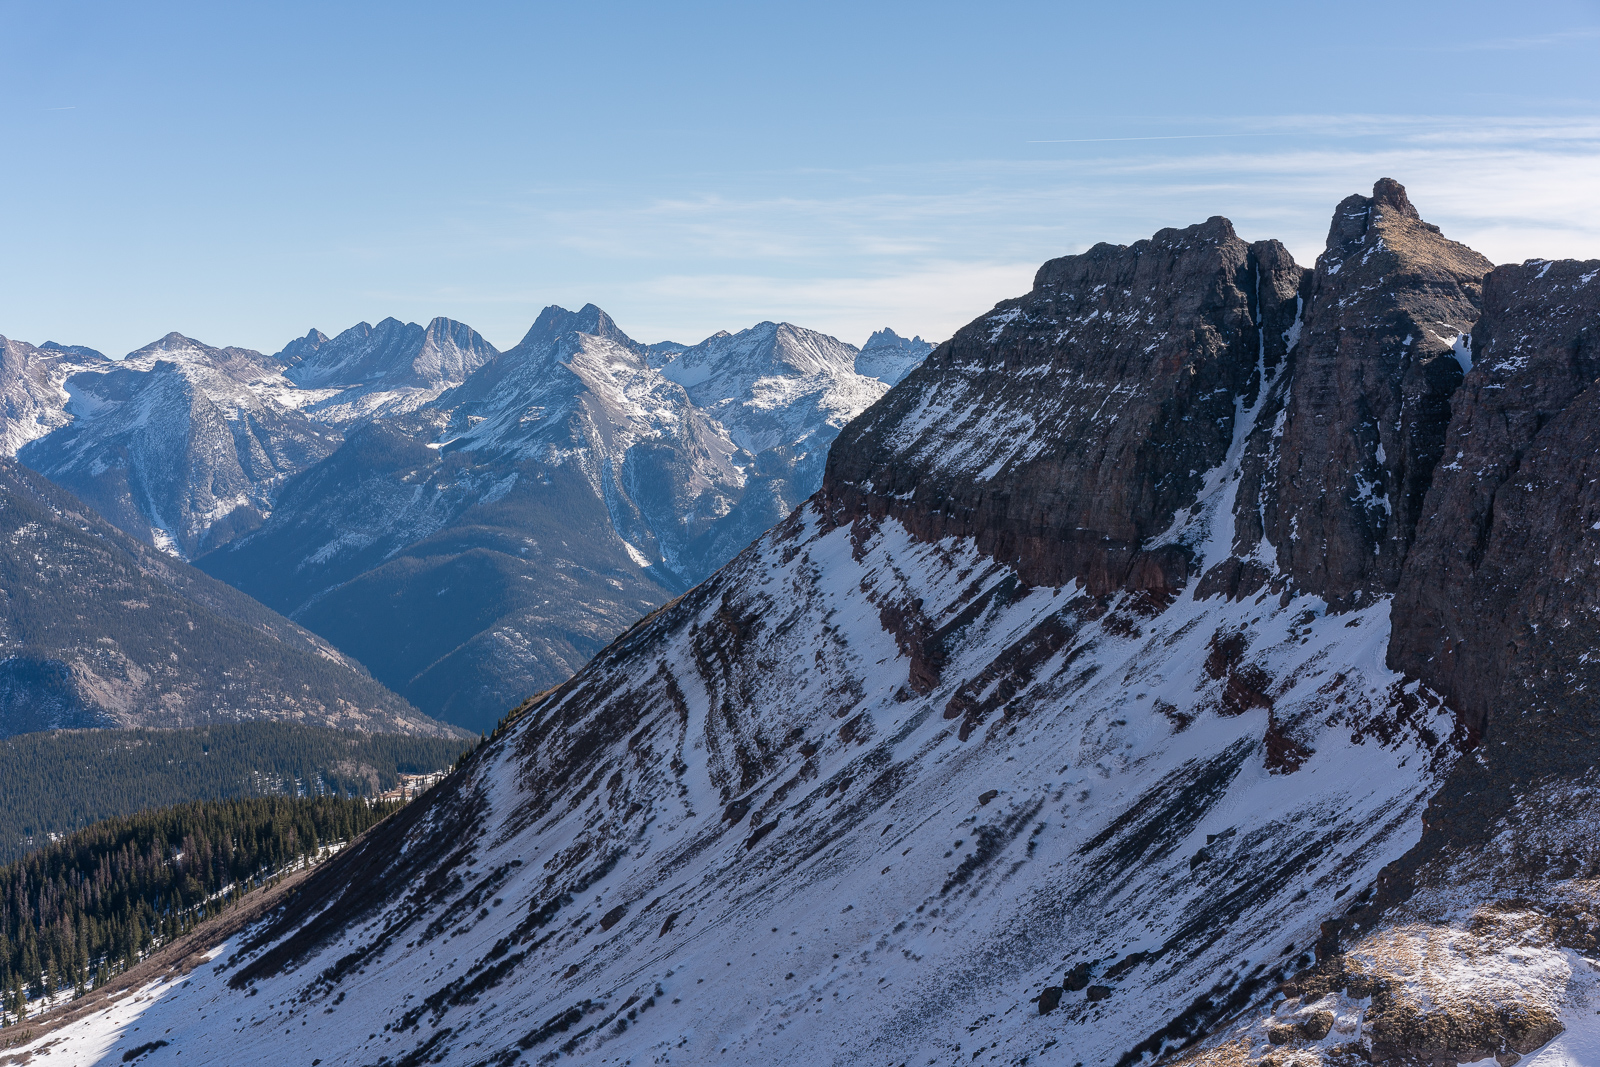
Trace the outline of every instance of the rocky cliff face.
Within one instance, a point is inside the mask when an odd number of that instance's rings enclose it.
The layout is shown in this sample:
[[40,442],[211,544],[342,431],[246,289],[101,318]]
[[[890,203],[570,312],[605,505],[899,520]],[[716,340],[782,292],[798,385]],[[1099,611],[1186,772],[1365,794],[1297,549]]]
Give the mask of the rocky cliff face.
[[1462,379],[1461,348],[1480,310],[1482,278],[1492,264],[1422,220],[1397,182],[1379,181],[1370,197],[1350,196],[1337,207],[1326,247],[1312,274],[1281,423],[1273,427],[1275,459],[1262,515],[1280,567],[1301,587],[1337,605],[1355,604],[1394,592],[1444,441],[1451,396]]
[[1596,624],[1596,551],[1600,546],[1600,498],[1594,491],[1600,431],[1600,261],[1533,262],[1496,268],[1483,282],[1483,311],[1471,335],[1472,368],[1453,402],[1454,413],[1442,442],[1445,457],[1435,472],[1395,601],[1396,631],[1389,659],[1396,667],[1427,681],[1480,733],[1488,730],[1491,713],[1526,699],[1525,683],[1555,673],[1570,690],[1580,691],[1600,680],[1588,659]]
[[1030,295],[1001,304],[940,347],[890,395],[847,428],[832,453],[822,495],[833,522],[893,518],[924,539],[971,538],[980,551],[1010,565],[1029,583],[1055,585],[1078,582],[1097,596],[1125,588],[1170,596],[1187,584],[1200,527],[1188,528],[1179,512],[1191,505],[1233,444],[1242,411],[1254,404],[1265,375],[1281,362],[1294,321],[1301,270],[1275,241],[1247,246],[1223,218],[1183,230],[1165,230],[1130,247],[1101,246],[1042,266]]

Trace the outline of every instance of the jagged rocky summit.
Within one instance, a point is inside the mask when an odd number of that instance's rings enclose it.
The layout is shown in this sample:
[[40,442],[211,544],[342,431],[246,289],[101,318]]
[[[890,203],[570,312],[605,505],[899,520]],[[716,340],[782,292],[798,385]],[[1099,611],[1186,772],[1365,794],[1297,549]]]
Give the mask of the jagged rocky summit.
[[[165,1035],[149,1062],[269,1055],[346,1063],[1130,1064],[1185,1056],[1214,1064],[1514,1062],[1541,1047],[1579,1063],[1594,1034],[1597,850],[1591,561],[1600,524],[1586,472],[1600,263],[1490,267],[1422,221],[1397,183],[1339,205],[1325,253],[1307,270],[1275,242],[1244,243],[1224,218],[1046,263],[1030,292],[967,325],[837,437],[820,491],[713,576],[633,626],[570,681],[527,702],[441,787],[324,867],[278,911],[143,1010],[140,1031]],[[100,1045],[114,1056],[145,1040],[126,1031]]]

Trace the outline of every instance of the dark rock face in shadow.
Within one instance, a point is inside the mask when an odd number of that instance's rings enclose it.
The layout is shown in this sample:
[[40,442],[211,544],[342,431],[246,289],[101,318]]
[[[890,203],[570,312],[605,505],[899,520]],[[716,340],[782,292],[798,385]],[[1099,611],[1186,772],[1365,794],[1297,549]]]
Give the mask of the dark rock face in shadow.
[[1279,564],[1300,589],[1319,594],[1335,607],[1348,606],[1395,590],[1450,419],[1450,397],[1463,377],[1453,346],[1478,317],[1482,277],[1493,266],[1483,256],[1442,236],[1437,227],[1423,221],[1398,182],[1383,178],[1369,197],[1350,196],[1336,208],[1325,251],[1319,258],[1311,281],[1280,424],[1271,431],[1277,439],[1269,478],[1275,484],[1261,512]]
[[1391,666],[1424,679],[1480,732],[1500,706],[1517,703],[1518,675],[1596,671],[1585,660],[1596,627],[1600,502],[1594,479],[1600,475],[1600,395],[1593,386],[1600,373],[1600,261],[1533,262],[1496,268],[1484,282],[1484,312],[1472,334],[1475,363],[1458,395],[1444,450],[1395,602],[1396,625],[1389,655]]

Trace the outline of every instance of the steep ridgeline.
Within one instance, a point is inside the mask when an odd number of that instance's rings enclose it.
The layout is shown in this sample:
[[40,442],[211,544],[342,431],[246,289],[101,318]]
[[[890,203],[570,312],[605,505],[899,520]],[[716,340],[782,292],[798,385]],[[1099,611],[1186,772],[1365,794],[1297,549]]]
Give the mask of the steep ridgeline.
[[342,449],[287,484],[266,527],[199,561],[201,567],[310,627],[371,668],[378,678],[431,713],[485,731],[524,696],[561,682],[640,615],[712,572],[817,489],[827,446],[844,423],[885,391],[882,381],[855,373],[856,349],[809,330],[769,323],[692,346],[641,346],[592,304],[577,312],[548,307],[521,342],[411,414],[353,428]]
[[[139,1025],[171,1042],[147,1060],[314,1056],[326,1063],[1130,1063],[1178,1051],[1263,1003],[1383,893],[1379,875],[1420,847],[1424,809],[1485,750],[1461,759],[1472,732],[1427,686],[1391,667],[1391,571],[1360,571],[1348,597],[1324,598],[1333,569],[1273,541],[1295,497],[1284,470],[1328,473],[1319,453],[1287,468],[1288,441],[1345,445],[1289,429],[1291,418],[1348,417],[1391,395],[1403,424],[1382,455],[1427,456],[1421,412],[1434,380],[1376,331],[1331,377],[1345,399],[1305,416],[1323,370],[1306,356],[1312,323],[1376,321],[1443,285],[1422,266],[1453,246],[1418,221],[1382,287],[1342,290],[1346,219],[1309,275],[1272,241],[1246,245],[1221,218],[1124,247],[1102,246],[1042,267],[1032,291],[965,327],[838,437],[819,493],[712,577],[627,631],[565,685],[528,703],[448,781],[322,870],[278,915],[148,1008]],[[1290,1021],[1225,1062],[1248,1062],[1285,1043],[1349,1039],[1319,1015]],[[1314,506],[1323,531],[1362,529],[1339,508],[1370,510],[1367,495],[1338,486]],[[1365,209],[1391,251],[1387,218],[1404,196],[1385,182]],[[1416,473],[1403,466],[1379,491],[1400,498]],[[143,1040],[131,1032],[97,1046],[113,1057]],[[1397,530],[1383,550],[1428,538]]]
[[363,322],[331,339],[314,329],[278,353],[286,377],[302,390],[321,391],[304,406],[308,414],[320,421],[337,425],[410,411],[437,397],[443,390],[457,384],[499,353],[467,325],[439,316],[425,327],[387,317],[375,327]]
[[278,401],[289,386],[272,357],[237,348],[215,349],[174,333],[120,360],[94,362],[66,380],[67,402],[58,428],[23,447],[17,454],[22,462],[78,495],[119,528],[152,545],[189,558],[261,523],[282,480],[332,453],[340,438]]
[[0,460],[0,600],[0,736],[61,727],[102,726],[185,726],[256,719],[290,720],[360,730],[386,730],[447,736],[459,733],[424,716],[318,638],[230,588],[116,530],[77,499],[24,467]]

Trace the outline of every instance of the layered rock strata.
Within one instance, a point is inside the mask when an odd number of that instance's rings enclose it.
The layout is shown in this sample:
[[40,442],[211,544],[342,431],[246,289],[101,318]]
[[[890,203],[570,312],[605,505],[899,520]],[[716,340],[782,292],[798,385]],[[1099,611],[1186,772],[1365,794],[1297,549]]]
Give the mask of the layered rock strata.
[[1043,265],[1028,296],[1002,303],[941,346],[893,392],[845,429],[831,453],[820,499],[834,523],[893,517],[922,539],[971,538],[980,551],[1016,568],[1023,580],[1049,586],[1079,581],[1095,595],[1126,588],[1170,596],[1188,582],[1193,547],[1179,542],[1156,543],[1200,492],[1207,472],[1220,465],[1234,438],[1239,403],[1250,404],[1266,370],[1282,361],[1296,314],[1301,270],[1276,241],[1247,245],[1220,216],[1184,230],[1169,229],[1128,247],[1104,245]]

